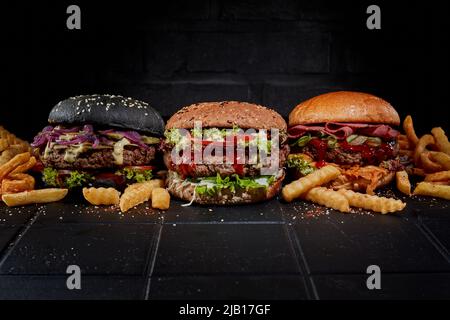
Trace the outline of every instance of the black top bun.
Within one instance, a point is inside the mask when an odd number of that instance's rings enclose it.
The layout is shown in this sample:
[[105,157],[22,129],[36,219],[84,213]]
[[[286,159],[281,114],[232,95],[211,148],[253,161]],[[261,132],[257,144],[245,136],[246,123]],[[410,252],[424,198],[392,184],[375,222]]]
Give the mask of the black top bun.
[[48,120],[50,124],[65,124],[69,125],[86,124],[98,125],[108,127],[114,127],[134,130],[158,136],[162,136],[164,131],[164,121],[159,113],[145,102],[116,95],[82,95],[69,98],[60,102],[51,110]]

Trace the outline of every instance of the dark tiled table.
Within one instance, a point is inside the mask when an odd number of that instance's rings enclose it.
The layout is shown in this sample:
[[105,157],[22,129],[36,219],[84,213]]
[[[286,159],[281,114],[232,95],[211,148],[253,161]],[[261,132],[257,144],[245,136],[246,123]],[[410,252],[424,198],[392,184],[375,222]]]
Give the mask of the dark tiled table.
[[[393,215],[381,215],[358,211],[351,214],[343,214],[311,204],[299,202],[286,205],[277,199],[259,204],[235,207],[181,207],[182,202],[173,200],[169,211],[162,213],[142,205],[125,214],[112,207],[94,207],[83,204],[61,203],[21,208],[0,207],[0,299],[30,298],[47,299],[231,299],[236,298],[271,299],[343,299],[450,298],[450,202],[427,198],[411,198],[404,212]],[[66,268],[74,263],[82,269],[82,290],[68,290]],[[374,263],[381,268],[381,290],[368,290],[366,286],[366,268]]]

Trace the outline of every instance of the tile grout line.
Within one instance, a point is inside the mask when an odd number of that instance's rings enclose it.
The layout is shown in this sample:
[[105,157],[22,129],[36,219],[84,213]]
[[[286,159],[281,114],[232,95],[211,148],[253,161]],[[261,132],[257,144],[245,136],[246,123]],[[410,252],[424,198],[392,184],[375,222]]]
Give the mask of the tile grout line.
[[160,225],[159,229],[158,230],[158,234],[152,246],[154,249],[153,255],[150,260],[147,272],[146,273],[146,278],[147,282],[145,287],[144,290],[145,290],[144,295],[144,300],[148,300],[149,299],[151,284],[151,280],[156,262],[157,255],[159,250],[159,246],[164,225],[163,221]]
[[[284,227],[288,238],[295,257],[296,262],[300,269],[302,273],[302,277],[305,283],[306,288],[306,292],[309,299],[314,298],[312,299],[318,300],[319,299],[315,285],[310,275],[310,271],[307,262],[300,244],[298,238],[293,231],[292,227],[288,224],[285,224]],[[299,255],[296,251],[295,248],[297,248],[299,252]]]
[[3,254],[0,259],[0,270],[6,260],[20,241],[21,239],[31,227],[40,215],[38,208],[36,208],[35,214],[31,217],[25,225],[21,228],[19,230],[13,238],[14,239],[10,240]]
[[427,226],[423,224],[420,217],[419,217],[415,223],[414,221],[414,224],[432,245],[443,257],[450,265],[450,255],[447,249]]

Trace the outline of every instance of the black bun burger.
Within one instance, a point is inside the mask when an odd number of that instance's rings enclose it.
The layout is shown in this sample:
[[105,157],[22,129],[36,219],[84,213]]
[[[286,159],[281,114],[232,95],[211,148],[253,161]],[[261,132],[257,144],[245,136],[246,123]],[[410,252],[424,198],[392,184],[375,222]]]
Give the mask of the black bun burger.
[[[289,150],[287,143],[287,125],[283,118],[276,112],[262,106],[249,103],[232,101],[224,102],[210,102],[193,104],[180,110],[169,119],[166,126],[164,148],[164,162],[169,170],[167,182],[169,192],[174,196],[184,200],[201,204],[210,204],[227,205],[259,202],[274,197],[279,191],[285,175],[283,167]],[[230,162],[217,162],[209,163],[205,160],[201,163],[176,163],[173,158],[173,150],[186,142],[186,138],[192,141],[198,139],[203,150],[218,142],[226,143],[237,139],[237,132],[243,131],[241,138],[249,145],[257,139],[245,129],[255,129],[255,131],[277,129],[279,133],[279,142],[277,163],[273,174],[266,174],[261,170],[269,162],[247,163],[239,163],[236,157]],[[200,121],[202,125],[201,139],[195,137],[195,121]],[[185,137],[180,136],[180,128],[191,132]],[[248,152],[246,148],[246,156],[248,159]],[[233,154],[237,155],[236,148]]]
[[51,186],[74,188],[89,185],[100,185],[122,187],[129,183],[145,181],[152,177],[152,164],[164,130],[164,123],[159,113],[145,102],[116,95],[83,95],[69,98],[60,102],[51,110],[48,120],[50,125],[44,128],[34,139],[32,146],[42,165],[43,180],[46,185]]

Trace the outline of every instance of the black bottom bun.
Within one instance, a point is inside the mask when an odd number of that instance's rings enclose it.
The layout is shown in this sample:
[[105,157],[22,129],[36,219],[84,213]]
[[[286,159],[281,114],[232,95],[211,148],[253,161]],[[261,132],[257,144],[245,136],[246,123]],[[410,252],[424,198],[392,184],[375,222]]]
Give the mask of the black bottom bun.
[[272,198],[278,194],[281,188],[285,173],[283,171],[281,176],[268,187],[266,188],[251,189],[247,190],[239,188],[232,192],[228,189],[224,189],[215,195],[204,194],[200,195],[194,192],[196,187],[196,185],[186,180],[182,180],[175,172],[169,170],[167,181],[167,189],[173,196],[186,201],[204,205],[235,205],[253,203],[264,201]]

